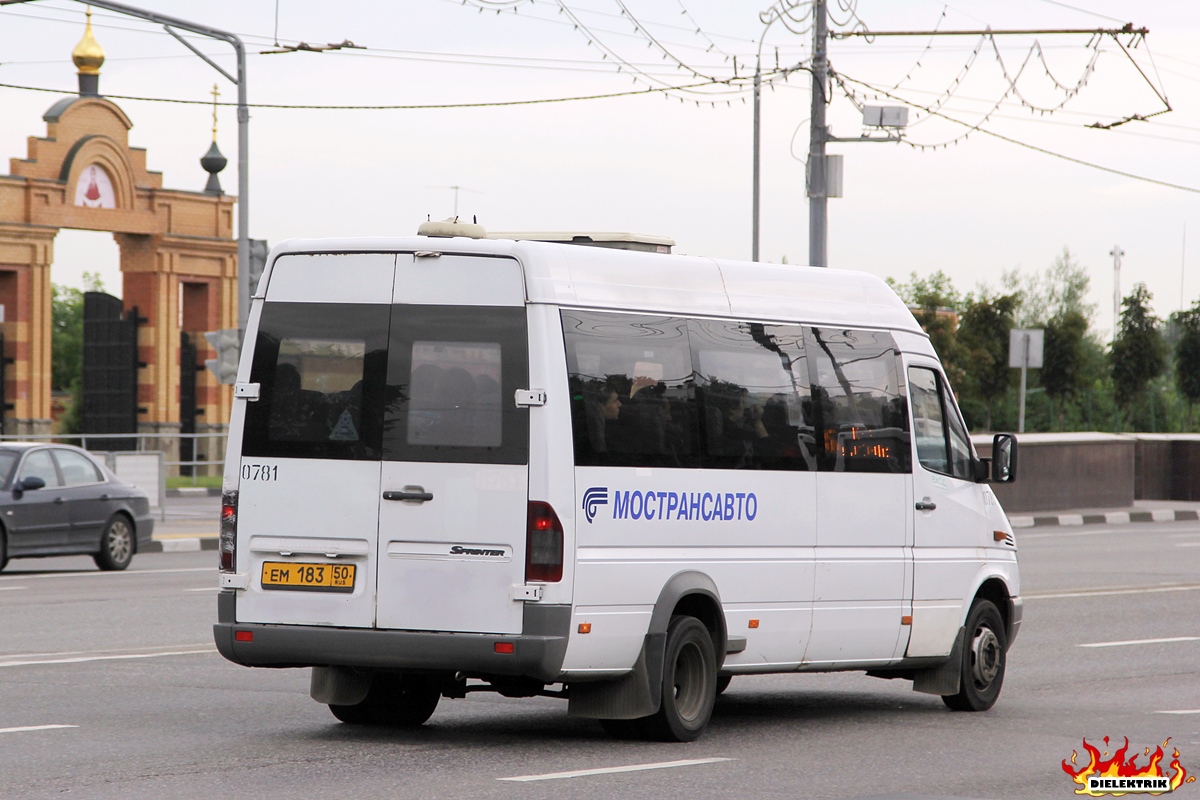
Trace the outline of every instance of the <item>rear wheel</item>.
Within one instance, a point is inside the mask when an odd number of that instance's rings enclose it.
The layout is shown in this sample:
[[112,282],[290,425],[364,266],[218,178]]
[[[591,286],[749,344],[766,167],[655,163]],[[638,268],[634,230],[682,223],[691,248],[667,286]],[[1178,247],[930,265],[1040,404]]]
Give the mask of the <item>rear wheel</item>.
[[5,531],[0,527],[0,570],[3,570],[7,564],[8,560],[7,545],[7,537]]
[[985,711],[994,705],[1002,687],[1006,663],[1007,640],[1002,618],[997,608],[991,601],[979,597],[972,605],[965,628],[966,634],[962,655],[960,689],[957,694],[941,696],[943,700],[950,709],[962,711]]
[[717,670],[714,645],[708,629],[697,618],[681,615],[673,617],[668,627],[662,683],[662,701],[658,713],[638,721],[649,737],[666,741],[688,742],[697,739],[704,731],[710,719],[716,696]]
[[108,571],[123,570],[129,566],[133,556],[135,543],[133,526],[129,519],[121,514],[117,514],[108,523],[101,538],[99,552],[93,557],[99,569]]
[[729,674],[723,674],[718,676],[716,684],[716,694],[721,695],[729,686],[733,676]]
[[331,713],[342,722],[353,724],[373,724],[397,727],[417,727],[425,723],[433,713],[440,700],[441,692],[436,683],[426,677],[407,675],[376,675],[367,696],[359,703],[352,705],[329,705]]

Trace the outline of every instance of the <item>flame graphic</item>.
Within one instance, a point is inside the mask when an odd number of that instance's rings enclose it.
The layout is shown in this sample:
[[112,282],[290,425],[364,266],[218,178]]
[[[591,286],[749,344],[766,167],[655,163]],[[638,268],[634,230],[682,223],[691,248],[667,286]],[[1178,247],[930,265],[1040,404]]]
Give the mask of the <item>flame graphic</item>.
[[[1143,767],[1136,766],[1140,754],[1136,753],[1126,759],[1129,744],[1127,736],[1123,745],[1110,758],[1104,759],[1099,750],[1084,739],[1083,746],[1089,755],[1089,762],[1077,772],[1071,767],[1076,763],[1077,752],[1073,751],[1070,761],[1063,760],[1062,768],[1080,787],[1075,790],[1075,794],[1097,797],[1107,795],[1122,796],[1131,792],[1115,791],[1102,791],[1094,792],[1088,789],[1087,780],[1091,776],[1108,777],[1168,777],[1160,765],[1164,757],[1163,748],[1168,745],[1170,737],[1152,753],[1146,748],[1145,753],[1149,758],[1149,763]],[[1175,748],[1169,768],[1175,771],[1170,778],[1170,792],[1178,789],[1185,781],[1192,782],[1195,778],[1188,778],[1186,771],[1179,762],[1179,752]],[[1138,792],[1142,794],[1160,795],[1164,792]],[[1108,744],[1109,740],[1106,736],[1103,741]]]

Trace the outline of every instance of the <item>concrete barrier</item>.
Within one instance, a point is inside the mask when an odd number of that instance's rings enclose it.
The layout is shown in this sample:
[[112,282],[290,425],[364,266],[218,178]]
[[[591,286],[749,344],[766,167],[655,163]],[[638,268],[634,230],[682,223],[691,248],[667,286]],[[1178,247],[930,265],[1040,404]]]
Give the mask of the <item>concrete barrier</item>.
[[[1082,433],[1018,434],[1018,451],[1017,478],[1012,484],[991,484],[995,492],[1008,514],[1079,509],[1129,508],[1137,498],[1138,436],[1087,432]],[[981,456],[990,458],[992,439],[991,435],[975,435],[972,440]],[[1200,456],[1200,438],[1198,438],[1197,456]]]

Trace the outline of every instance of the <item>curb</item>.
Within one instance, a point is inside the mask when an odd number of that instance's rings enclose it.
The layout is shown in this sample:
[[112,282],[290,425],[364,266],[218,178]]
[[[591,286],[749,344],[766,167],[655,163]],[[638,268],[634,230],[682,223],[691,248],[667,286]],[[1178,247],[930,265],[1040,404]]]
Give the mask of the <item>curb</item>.
[[1071,514],[1020,516],[1010,516],[1009,521],[1014,529],[1020,528],[1093,525],[1183,521],[1200,521],[1200,513],[1195,510],[1158,509],[1149,511],[1122,511],[1087,514]]
[[165,490],[166,496],[174,498],[183,497],[221,497],[221,489],[217,488],[203,487],[180,487]]
[[160,540],[152,540],[143,547],[139,547],[138,553],[190,552],[203,551],[217,551],[219,541],[217,537],[189,537],[183,538]]

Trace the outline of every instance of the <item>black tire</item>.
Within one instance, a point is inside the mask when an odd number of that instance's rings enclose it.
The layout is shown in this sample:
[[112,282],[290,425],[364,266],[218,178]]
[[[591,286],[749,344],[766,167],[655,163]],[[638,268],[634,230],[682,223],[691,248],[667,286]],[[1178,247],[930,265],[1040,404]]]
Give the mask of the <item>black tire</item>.
[[129,518],[122,514],[116,514],[108,522],[101,537],[99,551],[94,557],[95,562],[102,571],[117,571],[126,569],[132,561],[136,544],[136,537],[133,525]]
[[986,711],[994,705],[1002,688],[1007,658],[1007,640],[1003,620],[998,609],[991,601],[979,597],[973,604],[967,618],[963,647],[960,680],[960,690],[957,694],[941,696],[944,702],[951,709],[961,711]]
[[381,675],[377,674],[367,695],[360,703],[352,705],[329,705],[330,711],[340,721],[351,724],[372,724],[384,726],[409,728],[422,726],[430,717],[440,701],[441,691],[435,682],[421,676],[403,675]]
[[717,670],[714,644],[708,629],[695,617],[678,615],[672,618],[668,627],[662,681],[662,702],[657,714],[636,721],[647,737],[664,741],[687,742],[694,741],[703,733],[711,717],[716,695]]
[[349,724],[366,725],[372,722],[370,708],[365,701],[352,705],[337,705],[331,704],[328,706],[333,715],[341,722]]
[[8,562],[7,543],[7,536],[5,531],[0,527],[0,571],[2,571],[6,566]]
[[733,676],[729,674],[722,674],[718,676],[716,684],[716,694],[719,695],[723,694],[730,684]]

